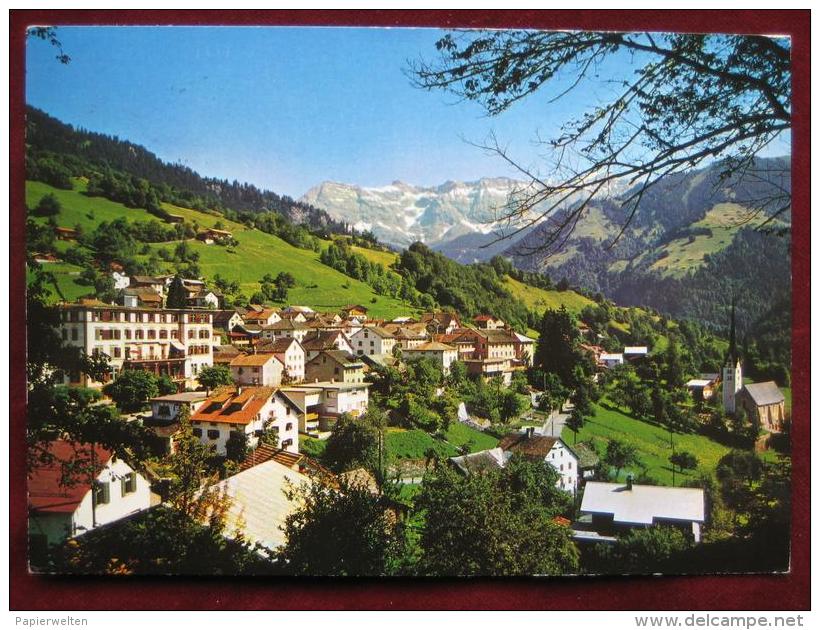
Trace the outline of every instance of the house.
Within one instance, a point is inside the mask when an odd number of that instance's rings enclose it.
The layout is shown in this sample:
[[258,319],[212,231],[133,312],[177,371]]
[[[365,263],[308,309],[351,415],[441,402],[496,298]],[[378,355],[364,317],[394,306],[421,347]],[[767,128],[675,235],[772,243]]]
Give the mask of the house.
[[282,318],[276,308],[251,307],[244,315],[244,322],[247,324],[262,326],[262,327],[271,325],[281,321]]
[[272,459],[260,464],[250,467],[215,484],[215,489],[230,498],[229,507],[225,516],[225,524],[224,535],[229,538],[241,537],[243,541],[252,545],[259,545],[273,552],[286,542],[283,529],[287,517],[299,507],[285,490],[314,483],[310,477]]
[[67,227],[55,227],[54,230],[57,239],[60,240],[71,241],[75,241],[79,238],[80,234],[76,229]]
[[503,329],[506,323],[502,320],[486,314],[481,314],[474,317],[473,321],[478,329],[489,330]]
[[514,339],[515,357],[517,360],[531,367],[534,365],[535,347],[536,344],[535,340],[523,334],[513,331],[512,335]]
[[87,301],[74,304],[63,304],[59,306],[60,319],[59,330],[62,338],[68,345],[81,348],[84,353],[90,356],[100,353],[108,356],[111,370],[103,382],[96,382],[84,373],[66,374],[66,383],[98,388],[115,377],[122,369],[142,369],[160,376],[168,376],[180,386],[197,386],[196,378],[200,369],[213,364],[212,341],[212,315],[207,311],[113,306],[100,303]]
[[166,283],[164,279],[154,276],[134,275],[130,277],[129,287],[136,288],[149,289],[158,294],[164,296],[166,291]]
[[715,373],[711,374],[700,374],[698,378],[687,380],[686,387],[695,400],[708,400],[713,397],[715,388],[720,381],[719,374]]
[[580,511],[582,517],[588,517],[592,530],[603,535],[615,535],[636,527],[650,527],[654,525],[669,525],[678,527],[693,538],[694,542],[700,542],[701,527],[705,521],[705,509],[704,490],[697,488],[682,488],[633,484],[630,477],[625,484],[588,481],[585,486]]
[[306,354],[306,359],[310,361],[322,352],[333,350],[338,350],[350,354],[354,354],[353,346],[345,334],[339,330],[319,330],[308,333],[301,342]]
[[277,386],[281,384],[285,368],[284,364],[274,353],[266,353],[262,354],[244,354],[236,356],[229,364],[234,382],[240,385],[269,386]]
[[176,421],[181,411],[185,409],[190,413],[194,413],[207,400],[207,396],[206,392],[198,391],[192,392],[185,392],[155,397],[148,400],[151,405],[151,412],[150,420],[155,423],[160,424],[169,424]]
[[288,337],[281,337],[273,341],[261,341],[256,345],[255,350],[258,354],[265,353],[271,353],[284,365],[288,379],[292,382],[300,382],[305,379],[305,373],[306,353],[302,345],[296,339]]
[[234,237],[230,231],[212,228],[208,228],[201,231],[197,234],[196,238],[206,244],[211,244],[215,243],[222,244],[230,242]]
[[450,457],[448,462],[457,470],[465,475],[478,474],[493,470],[503,468],[512,455],[509,453],[505,453],[499,446],[495,448],[455,457]]
[[623,357],[625,360],[632,361],[648,357],[648,346],[626,346],[623,350]]
[[235,309],[228,309],[226,310],[216,310],[213,314],[213,325],[215,329],[219,329],[229,333],[236,327],[245,323],[245,321],[241,314]]
[[206,289],[202,289],[195,292],[190,293],[186,301],[189,307],[220,309],[223,298],[222,294]]
[[309,382],[314,381],[337,381],[345,383],[363,383],[365,375],[364,368],[364,363],[353,355],[336,349],[320,352],[305,364],[305,379]]
[[163,296],[152,289],[147,287],[128,287],[123,290],[123,306],[131,308],[154,308],[158,309],[163,307]]
[[599,364],[608,369],[612,369],[618,365],[622,365],[624,362],[624,355],[621,353],[601,353],[599,357]]
[[305,431],[319,430],[328,432],[342,414],[349,414],[355,417],[362,415],[368,408],[370,382],[351,383],[328,381],[315,381],[296,386],[282,388],[282,393],[295,402],[305,415]]
[[367,317],[368,309],[361,305],[355,304],[353,305],[348,305],[342,308],[340,312],[342,317],[345,319],[356,317]]
[[402,351],[402,357],[408,360],[416,358],[427,357],[432,359],[442,366],[442,370],[445,375],[449,374],[451,364],[458,360],[459,351],[456,347],[434,341],[425,343],[411,348],[407,348]]
[[230,366],[230,362],[243,353],[240,349],[233,345],[219,345],[213,347],[213,365],[223,365]]
[[[126,461],[102,446],[56,440],[46,447],[48,458],[42,461],[38,460],[28,474],[28,494],[29,538],[33,555],[49,546],[53,545],[150,508],[153,502],[148,479]],[[72,462],[78,462],[80,466],[72,467]]]
[[262,326],[262,337],[266,339],[274,339],[282,337],[286,337],[295,339],[301,342],[312,331],[306,324],[287,318],[285,318],[270,324]]
[[225,456],[227,442],[234,431],[244,433],[247,437],[249,445],[253,448],[258,444],[259,438],[264,432],[271,430],[276,433],[279,447],[290,452],[298,453],[298,440],[299,408],[286,396],[273,387],[240,387],[234,389],[228,388],[215,393],[206,400],[191,417],[191,423],[194,435],[205,444],[213,446],[217,454]]
[[383,326],[383,328],[393,334],[396,340],[397,346],[403,350],[415,348],[431,340],[430,335],[427,330],[425,325],[412,323],[404,324],[388,323]]
[[245,323],[234,326],[233,330],[227,333],[226,336],[230,344],[244,348],[253,346],[262,339],[262,328],[257,325]]
[[738,404],[746,413],[749,420],[769,432],[782,432],[786,418],[785,407],[785,397],[774,381],[746,384],[741,390],[737,398]]
[[372,326],[366,326],[350,336],[350,340],[356,354],[361,355],[392,354],[396,341],[395,337],[388,331],[382,327]]
[[453,312],[428,312],[421,315],[420,319],[421,323],[424,323],[427,329],[430,334],[449,334],[462,327],[460,320],[457,314]]
[[518,454],[528,459],[548,463],[559,473],[559,479],[555,487],[574,494],[578,487],[579,463],[578,458],[571,448],[558,437],[538,435],[530,428],[526,432],[509,434],[500,440],[498,445],[505,453]]

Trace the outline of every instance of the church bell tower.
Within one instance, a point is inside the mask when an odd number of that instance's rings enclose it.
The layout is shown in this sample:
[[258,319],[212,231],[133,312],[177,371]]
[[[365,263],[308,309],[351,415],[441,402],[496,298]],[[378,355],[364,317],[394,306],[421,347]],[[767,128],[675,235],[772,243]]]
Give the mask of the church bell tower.
[[736,410],[736,396],[742,387],[742,373],[741,364],[737,352],[736,343],[735,320],[735,304],[733,296],[731,308],[730,337],[730,343],[725,364],[723,368],[722,381],[723,379],[723,405],[725,413],[734,414]]

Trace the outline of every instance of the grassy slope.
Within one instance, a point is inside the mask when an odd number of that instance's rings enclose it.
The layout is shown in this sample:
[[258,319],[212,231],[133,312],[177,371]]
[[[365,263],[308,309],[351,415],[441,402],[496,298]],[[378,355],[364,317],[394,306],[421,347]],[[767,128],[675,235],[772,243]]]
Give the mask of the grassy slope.
[[456,447],[460,447],[466,444],[470,443],[470,453],[493,448],[498,445],[498,439],[490,435],[477,430],[459,422],[454,422],[450,424],[445,436],[448,442]]
[[428,449],[433,448],[439,453],[440,457],[450,457],[458,454],[455,448],[434,438],[420,429],[407,430],[395,428],[388,428],[385,433],[385,448],[388,455],[391,459],[424,459]]
[[547,309],[558,309],[562,304],[571,312],[577,314],[586,306],[593,305],[593,301],[571,290],[561,292],[557,291],[550,291],[526,285],[508,276],[503,279],[503,284],[513,296],[520,300],[529,308],[538,312],[542,312]]
[[[206,228],[221,220],[226,229],[232,231],[240,244],[232,254],[224,247],[190,241],[192,248],[200,254],[200,266],[205,277],[211,280],[216,273],[227,279],[239,281],[245,294],[249,296],[259,289],[258,281],[266,272],[275,275],[281,271],[288,271],[297,278],[297,286],[289,292],[289,303],[305,304],[321,310],[334,310],[349,303],[360,303],[366,305],[376,317],[393,317],[414,312],[412,308],[395,299],[377,295],[368,285],[348,277],[322,264],[315,252],[296,248],[276,237],[229,221],[220,217],[164,203],[166,209]],[[72,227],[78,224],[85,230],[92,230],[101,222],[122,217],[130,221],[153,219],[145,210],[127,208],[123,205],[99,198],[89,198],[77,191],[62,191],[38,182],[27,182],[27,205],[33,208],[44,194],[53,192],[61,202],[63,209],[57,218],[58,224]],[[62,278],[66,274],[54,274],[61,276],[58,280],[61,286],[74,280]],[[152,250],[164,246],[170,249],[173,243],[152,246]],[[173,271],[172,265],[168,265],[168,271]]]
[[[578,433],[578,441],[592,441],[600,453],[605,452],[607,442],[611,439],[617,439],[635,445],[642,466],[632,466],[628,472],[640,473],[644,465],[647,467],[647,474],[665,485],[672,485],[672,471],[668,459],[671,453],[669,431],[635,419],[619,411],[594,405],[594,415]],[[687,451],[692,453],[698,458],[699,464],[697,471],[688,471],[684,474],[676,473],[676,485],[680,485],[682,480],[697,477],[700,471],[714,470],[719,459],[730,449],[704,436],[692,434],[675,434],[673,438],[676,451]],[[571,446],[574,442],[574,434],[565,427],[561,437]],[[625,480],[627,471],[623,470],[620,475],[620,480]]]

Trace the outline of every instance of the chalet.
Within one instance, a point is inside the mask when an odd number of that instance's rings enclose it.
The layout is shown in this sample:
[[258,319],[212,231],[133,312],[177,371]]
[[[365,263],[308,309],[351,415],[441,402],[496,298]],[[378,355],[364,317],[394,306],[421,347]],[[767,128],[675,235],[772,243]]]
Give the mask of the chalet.
[[457,314],[453,312],[428,312],[421,315],[420,321],[426,325],[428,331],[432,334],[449,334],[462,327],[460,320]]
[[[48,457],[36,462],[28,475],[29,539],[33,556],[44,550],[49,545],[53,545],[150,508],[153,503],[148,479],[123,459],[101,446],[57,440],[46,446]],[[71,462],[84,462],[88,464],[72,470]]]
[[278,309],[258,307],[258,308],[250,308],[244,316],[245,323],[263,326],[271,325],[281,321],[282,318],[277,310]]
[[322,331],[317,330],[309,333],[302,339],[302,345],[305,350],[307,361],[311,360],[323,351],[338,350],[351,354],[354,353],[353,347],[350,341],[344,333],[340,330]]
[[506,453],[517,454],[531,460],[547,463],[553,467],[559,474],[559,479],[555,487],[574,494],[578,488],[579,466],[578,458],[571,448],[558,437],[538,435],[531,428],[522,433],[509,434],[499,441],[498,447]]
[[504,321],[491,315],[481,314],[474,317],[473,320],[477,328],[484,330],[493,330],[502,329],[506,326]]
[[361,355],[392,354],[394,348],[396,343],[396,339],[390,332],[383,328],[375,326],[367,326],[350,336],[350,340],[356,354]]
[[292,382],[301,382],[305,377],[305,373],[306,353],[303,346],[296,339],[288,337],[280,337],[273,341],[266,340],[259,343],[255,348],[256,353],[269,353],[274,355],[285,367],[287,378]]
[[786,418],[785,409],[785,397],[774,381],[746,384],[741,390],[737,397],[738,404],[746,413],[750,421],[757,424],[766,431],[773,432],[782,432]]
[[131,275],[129,286],[132,288],[145,289],[149,289],[160,295],[165,295],[166,289],[166,283],[164,279],[152,276],[138,275]]
[[237,431],[245,434],[252,449],[257,445],[259,436],[266,431],[273,430],[282,449],[298,454],[298,427],[300,410],[289,398],[281,394],[278,389],[270,387],[239,387],[219,391],[210,396],[191,417],[193,432],[204,444],[213,446],[217,454],[225,455],[227,442],[232,432]]
[[239,355],[230,362],[231,375],[235,383],[243,385],[266,386],[277,386],[281,384],[285,368],[283,362],[272,353],[263,354],[247,354]]
[[344,319],[364,317],[367,317],[368,309],[361,305],[349,305],[342,308],[340,312],[341,315]]
[[204,308],[219,309],[222,305],[224,297],[221,293],[206,289],[202,289],[195,292],[191,292],[186,299],[187,306],[195,308]]
[[80,234],[76,229],[67,227],[55,227],[54,230],[57,239],[60,240],[71,241],[75,241],[79,238]]
[[310,314],[315,313],[314,309],[310,307],[302,305],[290,305],[282,309],[282,314],[286,316],[292,316],[301,315],[305,317]]
[[364,362],[346,352],[334,349],[320,352],[305,364],[305,376],[307,381],[336,381],[346,383],[364,383]]
[[701,527],[705,521],[705,507],[704,490],[697,488],[682,488],[633,484],[630,477],[625,484],[590,481],[586,483],[580,508],[581,522],[585,522],[588,530],[604,536],[613,536],[637,527],[643,528],[658,525],[670,525],[680,528],[696,542],[700,541]]
[[244,323],[236,325],[226,336],[230,344],[245,348],[246,347],[251,347],[262,339],[262,328],[257,325]]
[[213,228],[208,228],[199,232],[196,237],[198,240],[202,241],[206,244],[211,244],[215,243],[222,244],[230,242],[233,238],[232,232]]
[[131,308],[148,308],[161,309],[163,306],[163,296],[152,289],[147,287],[128,287],[123,289],[122,298],[123,306]]
[[720,375],[716,373],[700,374],[698,378],[687,380],[686,387],[695,400],[708,400],[712,398],[715,390],[720,380]]
[[441,366],[444,374],[449,374],[451,364],[458,360],[459,348],[438,342],[427,342],[414,347],[403,349],[402,353],[402,357],[409,360],[416,358],[426,357],[431,358]]

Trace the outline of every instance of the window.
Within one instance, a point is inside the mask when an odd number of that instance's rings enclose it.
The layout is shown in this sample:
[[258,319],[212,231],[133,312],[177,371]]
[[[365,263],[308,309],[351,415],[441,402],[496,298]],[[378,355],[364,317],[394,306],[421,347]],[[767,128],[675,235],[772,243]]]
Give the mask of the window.
[[67,329],[63,328],[61,331],[62,338],[63,340],[67,340],[68,336],[68,332]]
[[144,339],[144,332],[142,329],[138,329],[136,330],[135,331],[135,339],[140,340]]
[[209,439],[214,440],[218,439],[220,435],[220,431],[219,430],[215,430],[211,429],[213,430],[208,430],[207,434]]
[[124,476],[121,480],[121,495],[124,496],[136,492],[137,487],[136,486],[137,484],[136,473],[132,472]]
[[202,429],[200,428],[193,428],[192,431],[193,435],[198,438],[202,436]]
[[78,329],[75,328],[71,330],[71,337],[72,341],[77,341],[78,339]]
[[92,501],[94,506],[106,504],[110,503],[110,486],[109,482],[102,482],[98,481],[94,483]]
[[161,416],[170,416],[170,406],[166,404],[163,404],[158,406],[158,415]]
[[192,329],[189,329],[187,337],[189,338],[187,339],[194,339],[196,334],[196,331]]
[[291,431],[293,428],[293,423],[287,423],[285,427],[286,432],[287,431]]
[[162,339],[167,339],[168,335],[168,331],[164,329],[161,329],[159,332],[159,338]]
[[113,357],[116,358],[121,358],[121,348],[119,347],[113,347]]

